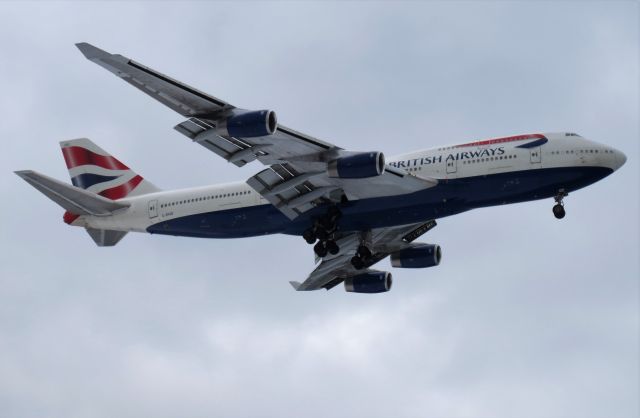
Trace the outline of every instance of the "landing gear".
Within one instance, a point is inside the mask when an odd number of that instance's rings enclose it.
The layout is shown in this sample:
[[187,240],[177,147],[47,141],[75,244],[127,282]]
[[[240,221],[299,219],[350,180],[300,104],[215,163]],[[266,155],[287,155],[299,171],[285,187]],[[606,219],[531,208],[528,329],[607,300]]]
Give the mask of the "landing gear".
[[358,256],[357,255],[353,257],[352,256],[351,263],[356,270],[360,270],[364,268],[365,264],[363,260]]
[[326,256],[328,253],[333,255],[337,255],[339,253],[340,249],[336,242],[333,240],[328,240],[324,241],[318,241],[314,246],[314,251],[318,257],[322,258]]
[[337,255],[338,254],[340,249],[336,242],[332,240],[328,240],[327,242],[326,240],[325,246],[330,254],[335,255]]
[[336,256],[339,253],[340,249],[334,238],[336,232],[338,228],[338,221],[342,214],[337,206],[331,206],[328,210],[326,214],[317,219],[312,227],[304,231],[303,237],[307,243],[312,244],[316,243],[314,246],[314,250],[317,256],[321,258],[325,257],[329,253]]
[[312,244],[316,243],[317,237],[313,228],[309,228],[303,232],[303,237],[308,244]]
[[553,212],[554,216],[558,219],[560,219],[564,218],[566,213],[563,205],[561,204],[557,204],[553,206]]
[[319,241],[318,243],[314,245],[314,251],[317,256],[321,258],[325,257],[327,255],[328,251],[324,241]]
[[560,189],[558,193],[554,198],[554,199],[556,203],[553,207],[553,212],[554,216],[558,219],[561,219],[565,217],[566,213],[564,207],[563,198],[567,196],[568,196],[568,194],[564,189]]
[[371,250],[365,245],[360,245],[357,250],[356,255],[351,259],[351,263],[356,270],[360,270],[364,268],[367,262],[371,258],[372,254]]

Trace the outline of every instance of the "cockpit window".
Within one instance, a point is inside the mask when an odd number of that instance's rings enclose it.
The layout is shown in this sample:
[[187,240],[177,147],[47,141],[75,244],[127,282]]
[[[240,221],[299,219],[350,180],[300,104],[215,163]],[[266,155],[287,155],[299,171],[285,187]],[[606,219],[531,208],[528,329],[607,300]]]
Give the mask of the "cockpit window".
[[581,136],[576,133],[570,133],[569,132],[565,133],[565,136],[568,137],[579,137]]

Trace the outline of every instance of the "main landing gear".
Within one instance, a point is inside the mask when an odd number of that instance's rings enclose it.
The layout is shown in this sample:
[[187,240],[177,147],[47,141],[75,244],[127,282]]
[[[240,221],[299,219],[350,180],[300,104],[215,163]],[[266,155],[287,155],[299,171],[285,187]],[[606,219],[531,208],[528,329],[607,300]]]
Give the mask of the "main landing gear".
[[553,207],[553,212],[554,216],[558,219],[561,219],[565,217],[566,213],[564,207],[563,198],[567,196],[568,196],[568,194],[564,189],[560,189],[558,193],[554,198],[554,199],[556,203]]
[[322,258],[329,254],[336,255],[339,253],[340,249],[334,238],[335,233],[338,228],[338,221],[341,216],[341,212],[336,206],[332,206],[325,215],[317,219],[313,226],[303,232],[303,237],[308,244],[314,244],[314,251],[317,256]]
[[366,245],[362,244],[358,248],[355,256],[351,258],[351,263],[356,270],[360,270],[364,268],[366,264],[370,259],[372,255],[371,251]]

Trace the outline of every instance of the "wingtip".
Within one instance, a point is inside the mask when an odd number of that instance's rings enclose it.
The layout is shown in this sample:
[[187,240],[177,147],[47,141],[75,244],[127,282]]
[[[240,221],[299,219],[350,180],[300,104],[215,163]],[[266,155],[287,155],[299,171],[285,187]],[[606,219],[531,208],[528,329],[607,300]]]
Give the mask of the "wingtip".
[[20,177],[23,178],[27,177],[29,174],[33,173],[33,170],[17,170],[13,172]]
[[91,60],[92,59],[106,57],[112,55],[105,51],[90,44],[85,42],[82,42],[74,44],[86,58]]
[[289,282],[296,291],[298,290],[301,284],[300,282],[294,281],[289,281]]

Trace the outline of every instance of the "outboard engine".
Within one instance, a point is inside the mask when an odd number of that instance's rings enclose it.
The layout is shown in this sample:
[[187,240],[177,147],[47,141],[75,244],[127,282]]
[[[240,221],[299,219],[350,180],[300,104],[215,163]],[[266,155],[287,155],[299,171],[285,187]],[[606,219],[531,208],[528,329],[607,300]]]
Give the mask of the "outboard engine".
[[328,163],[328,173],[329,177],[338,178],[365,178],[379,176],[383,174],[385,169],[385,161],[384,154],[380,152],[369,152],[365,153],[360,153],[348,156],[342,157]]
[[392,284],[392,275],[388,272],[370,272],[345,279],[344,283],[346,292],[365,293],[380,293],[390,291]]
[[221,136],[226,137],[258,137],[272,135],[277,129],[277,118],[275,112],[270,110],[248,111],[235,109],[229,117],[216,121],[216,133]]
[[392,267],[409,268],[425,268],[439,265],[442,257],[441,248],[439,245],[433,244],[412,244],[412,246],[403,250],[393,253],[390,257]]

